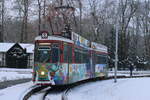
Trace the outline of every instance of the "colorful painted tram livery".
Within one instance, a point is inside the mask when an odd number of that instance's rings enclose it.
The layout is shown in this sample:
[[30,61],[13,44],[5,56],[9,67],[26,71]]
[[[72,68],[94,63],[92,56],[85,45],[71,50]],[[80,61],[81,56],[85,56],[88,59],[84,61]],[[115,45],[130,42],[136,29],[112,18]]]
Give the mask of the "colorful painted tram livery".
[[73,83],[78,81],[85,80],[90,78],[107,76],[107,65],[108,67],[107,60],[107,47],[103,45],[92,42],[90,42],[86,39],[82,37],[77,34],[72,32],[71,37],[71,39],[66,38],[59,36],[48,36],[48,32],[43,32],[42,31],[41,36],[36,37],[35,42],[35,54],[34,52],[35,58],[35,63],[33,69],[33,82],[36,84],[42,84],[61,85]]

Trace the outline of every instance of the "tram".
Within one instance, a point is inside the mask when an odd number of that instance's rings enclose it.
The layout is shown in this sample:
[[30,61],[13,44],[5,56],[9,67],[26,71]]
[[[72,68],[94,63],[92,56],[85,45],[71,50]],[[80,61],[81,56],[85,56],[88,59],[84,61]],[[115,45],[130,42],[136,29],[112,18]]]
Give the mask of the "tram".
[[38,35],[35,39],[35,50],[34,54],[35,58],[34,57],[33,77],[33,82],[36,84],[44,85],[48,84],[53,85],[62,85],[69,84],[88,79],[98,77],[103,77],[107,76],[107,71],[108,65],[107,60],[108,56],[107,47],[101,44],[95,43],[96,42],[91,42],[79,35],[73,32],[71,32],[71,34],[70,38],[66,38],[62,36],[53,35],[51,36],[48,35],[48,32],[44,31],[43,31],[39,37]]

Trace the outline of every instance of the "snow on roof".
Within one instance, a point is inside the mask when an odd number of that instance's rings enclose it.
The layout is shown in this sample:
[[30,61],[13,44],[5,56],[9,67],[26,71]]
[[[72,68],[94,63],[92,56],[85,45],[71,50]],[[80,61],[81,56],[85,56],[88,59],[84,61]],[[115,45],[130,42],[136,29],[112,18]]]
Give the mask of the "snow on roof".
[[27,44],[19,43],[24,50],[26,47],[27,53],[33,53],[34,51],[34,44]]
[[[16,43],[0,43],[0,52],[6,52]],[[27,53],[33,53],[34,51],[34,44],[30,44],[20,43],[19,44],[24,50],[26,47]]]

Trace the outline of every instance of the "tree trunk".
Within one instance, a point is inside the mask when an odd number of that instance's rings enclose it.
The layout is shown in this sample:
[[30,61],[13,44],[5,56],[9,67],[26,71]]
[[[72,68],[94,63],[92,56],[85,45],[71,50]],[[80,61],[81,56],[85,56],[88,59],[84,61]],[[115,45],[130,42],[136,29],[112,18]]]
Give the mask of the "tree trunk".
[[2,0],[1,3],[2,3],[2,7],[1,18],[2,22],[1,25],[0,29],[1,27],[0,38],[0,42],[3,42],[4,40],[4,0]]
[[38,14],[39,12],[38,16],[39,20],[38,25],[38,32],[40,35],[41,27],[41,4],[40,0],[38,0],[38,9],[39,7]]
[[43,15],[44,19],[43,28],[45,31],[46,25],[46,0],[44,0],[44,10]]

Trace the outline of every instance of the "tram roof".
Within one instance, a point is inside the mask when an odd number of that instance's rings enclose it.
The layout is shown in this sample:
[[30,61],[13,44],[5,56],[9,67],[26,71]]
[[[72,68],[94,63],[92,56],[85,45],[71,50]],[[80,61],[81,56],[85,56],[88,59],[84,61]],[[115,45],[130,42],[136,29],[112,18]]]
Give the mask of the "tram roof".
[[[101,44],[96,43],[92,42],[91,41],[91,45],[92,47],[85,46],[81,44],[79,45],[73,40],[68,39],[61,36],[47,36],[49,37],[45,39],[40,36],[38,36],[34,39],[37,40],[56,40],[70,43],[75,44],[84,48],[89,49],[87,50],[92,50],[102,52],[106,52],[107,54],[108,50],[107,52],[107,47]],[[94,49],[93,46],[96,46]]]
[[74,41],[60,36],[48,36],[48,38],[46,39],[44,39],[40,36],[38,36],[34,39],[37,40],[55,40],[62,41],[70,43],[74,43]]

